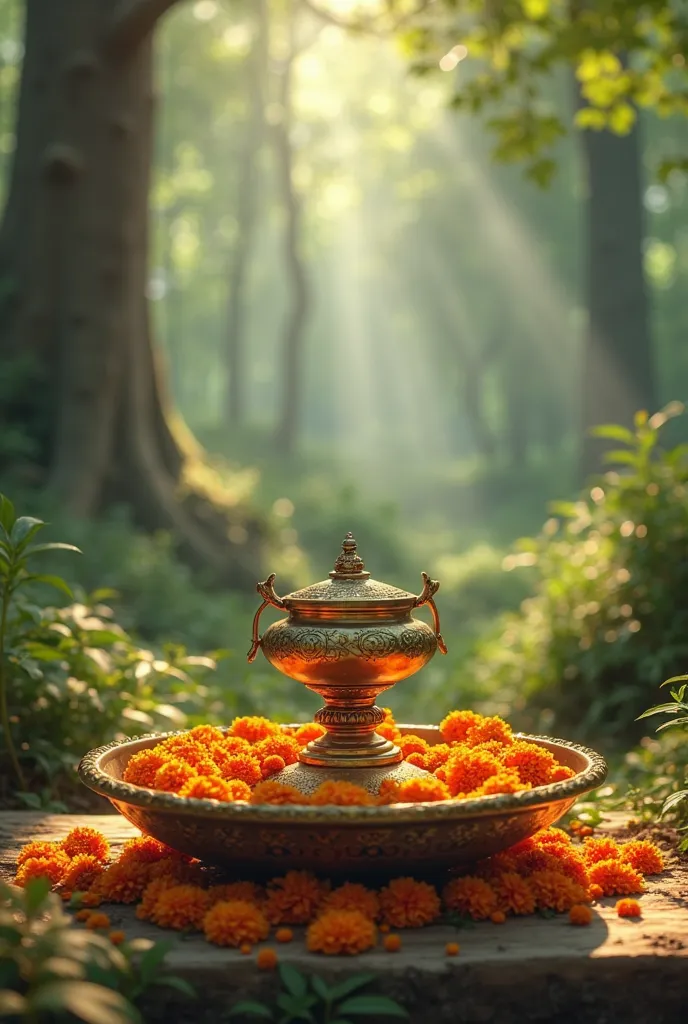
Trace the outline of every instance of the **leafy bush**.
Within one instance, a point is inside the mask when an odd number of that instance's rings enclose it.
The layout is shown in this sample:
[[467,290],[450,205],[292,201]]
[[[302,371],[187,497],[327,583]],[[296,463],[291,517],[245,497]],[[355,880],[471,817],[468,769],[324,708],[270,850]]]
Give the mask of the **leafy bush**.
[[[599,428],[597,433],[623,445],[607,457],[621,467],[592,482],[576,503],[558,503],[538,537],[522,540],[504,562],[507,570],[526,567],[534,577],[534,595],[524,601],[519,612],[505,615],[482,643],[470,671],[474,683],[505,695],[531,728],[540,726],[624,741],[640,733],[634,720],[648,704],[648,693],[665,677],[679,673],[688,663],[688,561],[685,556],[688,537],[688,445],[664,450],[659,443],[664,423],[684,410],[676,402],[651,418],[638,413],[634,432],[615,425]],[[536,718],[546,708],[550,720]]]

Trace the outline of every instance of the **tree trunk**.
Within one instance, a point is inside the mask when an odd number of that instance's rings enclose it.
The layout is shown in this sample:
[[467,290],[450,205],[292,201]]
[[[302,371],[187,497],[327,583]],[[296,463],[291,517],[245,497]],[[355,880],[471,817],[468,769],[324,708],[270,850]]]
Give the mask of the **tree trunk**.
[[642,408],[652,413],[656,407],[656,389],[649,319],[649,303],[643,268],[643,192],[639,129],[637,125],[627,136],[616,136],[609,132],[584,131],[580,134],[588,179],[587,224],[587,292],[589,319],[584,345],[583,370],[582,417],[584,436],[580,475],[584,477],[601,469],[603,452],[610,444],[589,436],[590,429],[605,422],[632,426],[635,413]]
[[[189,485],[189,460],[168,426],[165,395],[151,345],[146,297],[148,242],[148,200],[152,131],[152,32],[156,16],[172,5],[173,0],[131,0],[114,6],[110,0],[62,0],[60,4],[28,0],[24,62],[20,93],[16,151],[8,203],[0,234],[0,274],[12,283],[0,322],[0,360],[31,352],[48,386],[43,394],[27,387],[21,405],[27,420],[38,425],[35,439],[46,482],[70,513],[86,518],[97,514],[111,497],[130,502],[138,522],[147,529],[171,529],[194,564],[214,566],[224,576],[246,584],[256,571],[248,563],[256,533],[240,548],[228,542],[228,518]],[[124,16],[114,24],[113,8]]]

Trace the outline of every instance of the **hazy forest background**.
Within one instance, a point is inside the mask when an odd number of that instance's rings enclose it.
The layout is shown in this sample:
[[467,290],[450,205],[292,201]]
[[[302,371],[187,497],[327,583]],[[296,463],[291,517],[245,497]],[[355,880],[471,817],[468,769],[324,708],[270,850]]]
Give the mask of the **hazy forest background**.
[[[76,588],[76,604],[39,586],[31,604],[17,609],[9,699],[19,733],[29,705],[35,726],[20,755],[45,795],[56,763],[71,772],[75,754],[113,735],[248,712],[307,718],[318,701],[261,662],[246,666],[257,580],[276,570],[279,593],[326,577],[346,530],[352,530],[374,577],[419,590],[421,569],[442,582],[438,601],[449,651],[389,698],[404,720],[435,719],[450,708],[470,705],[507,715],[519,726],[602,743],[608,752],[643,736],[634,717],[654,700],[663,678],[688,666],[686,431],[679,404],[688,395],[688,174],[688,122],[683,109],[685,25],[671,4],[598,2],[574,47],[536,72],[515,59],[524,32],[556,33],[547,20],[566,5],[539,0],[508,3],[482,25],[477,3],[328,0],[207,0],[129,4],[162,17],[153,34],[155,98],[148,96],[146,54],[126,47],[142,26],[124,19],[108,75],[101,93],[91,47],[104,22],[102,0],[42,5],[19,0],[0,0],[0,189],[6,208],[0,240],[0,488],[23,512],[50,520],[50,537],[80,545],[83,557],[57,553],[46,564]],[[674,83],[643,98],[622,77],[628,32],[642,34],[642,60],[661,53]],[[143,141],[129,164],[109,159],[106,130]],[[588,429],[618,423],[605,440],[618,450],[608,465]],[[492,63],[471,40],[478,25],[495,46]],[[145,191],[147,129],[153,132],[150,192]],[[146,346],[148,326],[158,368],[158,390]],[[635,765],[660,748],[645,740]],[[17,103],[25,51],[27,90]]]

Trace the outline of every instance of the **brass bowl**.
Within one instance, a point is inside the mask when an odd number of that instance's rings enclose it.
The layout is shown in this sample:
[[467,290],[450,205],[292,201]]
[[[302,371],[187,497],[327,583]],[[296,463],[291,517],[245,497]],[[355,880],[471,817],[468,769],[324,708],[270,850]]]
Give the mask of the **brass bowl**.
[[[506,848],[560,819],[582,795],[602,784],[608,771],[604,759],[594,751],[567,741],[526,735],[520,737],[550,750],[558,761],[578,773],[568,780],[513,794],[500,794],[469,800],[373,807],[251,805],[182,798],[174,794],[143,788],[121,781],[129,757],[174,733],[117,742],[89,751],[79,766],[80,779],[91,789],[110,800],[114,807],[138,828],[179,851],[242,875],[281,874],[291,868],[315,870],[332,875],[357,875],[387,873],[426,875],[447,868],[466,865]],[[402,733],[412,732],[433,743],[439,741],[438,727],[401,725]]]

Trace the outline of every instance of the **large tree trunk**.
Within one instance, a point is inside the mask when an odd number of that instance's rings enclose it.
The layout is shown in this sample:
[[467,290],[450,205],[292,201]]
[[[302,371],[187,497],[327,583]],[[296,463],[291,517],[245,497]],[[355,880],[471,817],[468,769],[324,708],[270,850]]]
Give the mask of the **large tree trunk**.
[[28,0],[24,65],[20,93],[17,144],[9,200],[0,234],[0,274],[12,283],[0,324],[0,360],[31,352],[47,386],[42,394],[28,388],[13,409],[37,426],[35,439],[46,482],[69,511],[84,518],[98,513],[111,497],[130,502],[138,522],[148,529],[173,529],[185,553],[198,565],[210,565],[241,583],[256,573],[249,563],[252,544],[230,545],[227,517],[188,483],[188,458],[169,428],[162,385],[151,346],[147,308],[148,202],[152,131],[152,31],[157,19],[175,0],[61,0],[60,4]]
[[581,476],[599,471],[602,465],[602,454],[609,444],[589,436],[590,429],[605,422],[632,426],[635,413],[642,408],[652,413],[656,407],[656,390],[649,320],[649,303],[643,269],[643,192],[639,129],[637,125],[629,135],[617,136],[608,132],[584,131],[581,136],[588,181],[587,222],[587,291],[589,319],[584,348],[582,414],[584,437],[581,467]]

